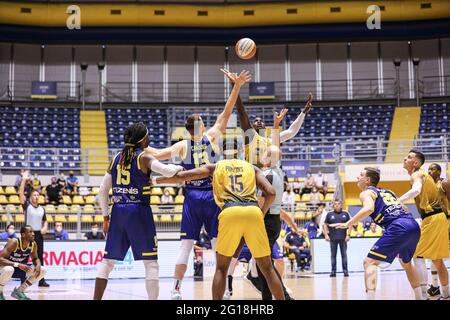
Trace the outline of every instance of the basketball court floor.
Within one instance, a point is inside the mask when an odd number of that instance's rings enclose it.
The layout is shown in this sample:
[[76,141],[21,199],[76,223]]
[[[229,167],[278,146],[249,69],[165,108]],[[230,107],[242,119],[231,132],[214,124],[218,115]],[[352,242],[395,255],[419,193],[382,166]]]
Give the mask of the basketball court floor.
[[[293,292],[292,296],[297,300],[365,300],[364,279],[364,273],[350,273],[350,277],[346,278],[339,272],[336,278],[330,278],[328,274],[314,274],[302,273],[293,275],[287,275],[284,282]],[[95,280],[68,280],[66,281],[48,281],[51,286],[50,288],[39,288],[35,286],[30,287],[27,291],[28,296],[34,300],[91,300],[94,289]],[[376,300],[413,300],[414,296],[404,272],[398,271],[384,271],[379,273]],[[118,279],[109,281],[104,298],[110,300],[145,300],[147,296],[143,279]],[[183,280],[182,291],[184,300],[211,300],[211,278],[198,280],[191,277]],[[260,295],[252,285],[240,275],[234,277],[233,284],[234,290],[232,300],[260,300]],[[160,283],[160,300],[169,300],[173,282],[172,278],[161,278]],[[19,285],[18,281],[14,280],[5,287],[4,291],[6,300],[13,300],[10,295],[14,287]]]

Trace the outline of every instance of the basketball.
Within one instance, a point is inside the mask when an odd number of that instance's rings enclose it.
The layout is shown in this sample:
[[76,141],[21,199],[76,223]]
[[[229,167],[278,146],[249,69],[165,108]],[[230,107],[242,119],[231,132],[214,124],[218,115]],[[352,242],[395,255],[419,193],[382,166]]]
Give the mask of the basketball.
[[246,60],[250,59],[255,55],[256,51],[256,45],[254,41],[252,39],[248,38],[242,38],[236,43],[235,50],[237,55],[242,59]]

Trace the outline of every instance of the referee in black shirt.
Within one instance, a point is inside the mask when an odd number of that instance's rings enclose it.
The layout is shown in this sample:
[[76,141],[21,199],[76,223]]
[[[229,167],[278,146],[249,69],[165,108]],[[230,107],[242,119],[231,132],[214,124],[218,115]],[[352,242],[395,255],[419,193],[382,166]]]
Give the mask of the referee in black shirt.
[[350,214],[346,211],[342,211],[342,201],[336,200],[333,204],[334,211],[328,212],[323,226],[323,231],[326,241],[330,241],[331,253],[331,259],[332,269],[330,277],[336,277],[336,263],[337,247],[339,246],[341,254],[342,262],[342,267],[345,277],[349,276],[348,272],[347,257],[347,243],[350,239],[350,229],[337,229],[329,226],[330,224],[339,223],[344,223],[350,220]]

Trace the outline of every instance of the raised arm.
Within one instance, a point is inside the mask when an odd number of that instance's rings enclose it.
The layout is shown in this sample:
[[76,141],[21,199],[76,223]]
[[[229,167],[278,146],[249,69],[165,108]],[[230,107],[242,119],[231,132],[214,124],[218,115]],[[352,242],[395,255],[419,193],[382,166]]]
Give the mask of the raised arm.
[[227,124],[231,115],[236,102],[239,95],[240,89],[245,83],[251,81],[251,74],[247,71],[243,70],[238,76],[234,74],[230,73],[229,77],[231,78],[234,83],[234,85],[223,111],[218,117],[213,127],[212,127],[207,131],[207,135],[210,137],[213,142],[218,140],[225,132]]
[[312,101],[313,97],[311,93],[310,93],[308,97],[308,99],[302,111],[296,119],[290,126],[287,130],[285,130],[280,133],[280,137],[281,143],[282,143],[296,136],[300,129],[304,121],[306,115],[310,110],[312,106]]
[[171,177],[152,177],[152,185],[159,184],[180,183],[184,181],[191,180],[195,180],[205,178],[212,175],[215,169],[215,164],[207,164],[209,165],[204,165],[198,168],[186,171],[179,171],[175,176]]
[[[250,134],[252,136],[249,136],[250,140],[253,139],[253,138],[256,133],[252,126],[240,96],[239,94],[236,101],[237,110],[241,129],[246,133]],[[234,82],[231,76],[232,74],[231,72],[225,69],[221,69],[221,70],[228,78],[231,82],[232,83]],[[246,142],[247,145],[250,142]]]
[[264,201],[261,207],[262,212],[265,214],[267,213],[270,207],[275,199],[276,195],[276,190],[264,176],[261,170],[257,168],[255,168],[255,175],[257,187],[262,191],[264,199]]
[[414,198],[419,195],[422,189],[424,174],[419,171],[415,172],[411,175],[412,186],[411,189],[404,194],[400,197],[398,199],[399,202],[403,203],[408,200]]
[[29,177],[28,176],[28,170],[25,170],[22,174],[22,178],[21,183],[19,187],[18,194],[19,192],[19,198],[22,205],[25,203],[26,199],[24,192],[25,186],[25,185],[28,181]]
[[278,112],[274,112],[274,124],[273,129],[271,134],[272,136],[272,144],[278,147],[280,147],[281,142],[280,139],[280,123],[282,122],[288,111],[288,110],[289,109],[285,108],[280,112],[280,115]]

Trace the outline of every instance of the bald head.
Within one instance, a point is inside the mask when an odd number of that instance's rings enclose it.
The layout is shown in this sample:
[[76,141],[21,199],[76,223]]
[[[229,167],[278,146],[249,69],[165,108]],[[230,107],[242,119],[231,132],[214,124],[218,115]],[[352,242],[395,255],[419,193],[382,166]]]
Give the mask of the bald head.
[[262,162],[264,165],[264,167],[272,167],[276,166],[276,165],[281,158],[281,151],[278,146],[270,145],[266,150],[262,158]]

